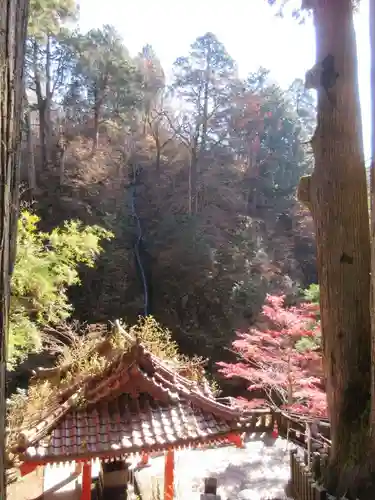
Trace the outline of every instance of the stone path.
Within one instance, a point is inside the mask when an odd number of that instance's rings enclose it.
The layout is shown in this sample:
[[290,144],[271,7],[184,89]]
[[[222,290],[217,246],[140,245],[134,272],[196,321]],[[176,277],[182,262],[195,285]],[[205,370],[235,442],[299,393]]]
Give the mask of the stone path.
[[[245,500],[286,499],[285,488],[288,482],[290,474],[289,465],[289,453],[290,445],[284,440],[280,438],[276,439],[259,434],[255,434],[245,440],[246,448],[238,449],[232,446],[214,449],[198,450],[183,450],[175,454],[175,500],[199,500],[204,478],[208,476],[215,476],[218,480],[218,492],[221,496],[221,500]],[[143,500],[157,500],[163,497],[163,487],[164,457],[158,457],[151,460],[151,466],[136,473],[136,477],[138,482]],[[160,498],[156,494],[157,488],[160,492]]]
[[27,475],[15,482],[7,486],[7,500],[31,500],[35,499],[40,498],[43,492],[43,468],[39,467],[37,470]]

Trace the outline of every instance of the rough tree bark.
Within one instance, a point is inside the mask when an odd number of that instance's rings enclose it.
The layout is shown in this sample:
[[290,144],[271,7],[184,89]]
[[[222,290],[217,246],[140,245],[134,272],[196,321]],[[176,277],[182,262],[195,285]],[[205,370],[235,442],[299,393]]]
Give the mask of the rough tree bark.
[[19,160],[20,156],[23,86],[23,74],[25,46],[29,0],[0,0],[0,150],[0,272],[0,295],[1,299],[0,314],[0,462],[0,499],[6,499],[6,487],[5,470],[6,466],[5,449],[5,420],[6,416],[5,397],[8,323],[10,288],[10,277],[14,260],[19,196]]
[[321,316],[327,396],[331,426],[332,446],[328,478],[328,485],[335,493],[356,492],[363,487],[368,468],[362,466],[368,463],[368,421],[370,405],[370,348],[371,336],[369,303],[370,291],[370,257],[369,224],[366,178],[363,154],[357,74],[357,59],[352,6],[352,0],[313,0],[312,4],[315,24],[317,62],[321,63],[328,54],[334,56],[334,72],[338,72],[338,77],[328,96],[326,90],[320,86],[318,92],[317,127],[312,143],[315,160],[315,167],[312,175],[301,179],[298,196],[311,209],[316,229],[318,274],[320,286]]
[[371,65],[371,94],[372,99],[371,116],[372,127],[371,134],[371,145],[372,155],[370,171],[370,192],[371,214],[371,316],[372,338],[372,346],[371,350],[372,356],[372,371],[371,394],[371,410],[370,423],[373,449],[375,449],[375,155],[374,157],[375,149],[375,0],[369,0],[369,23],[370,43]]

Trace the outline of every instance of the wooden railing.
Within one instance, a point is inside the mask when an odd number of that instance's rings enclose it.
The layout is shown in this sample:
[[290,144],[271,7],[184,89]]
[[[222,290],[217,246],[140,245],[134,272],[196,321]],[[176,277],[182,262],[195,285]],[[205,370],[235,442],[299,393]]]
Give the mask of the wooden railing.
[[248,413],[245,418],[243,428],[247,433],[260,432],[272,432],[274,426],[274,422],[275,418],[274,414],[271,410],[265,409],[257,409]]
[[248,412],[244,419],[243,429],[246,433],[261,432],[271,432],[277,429],[279,435],[297,445],[302,447],[311,452],[320,450],[325,451],[330,448],[330,427],[327,420],[318,421],[304,418],[296,414],[287,414],[280,410],[256,409]]
[[[339,500],[335,497],[329,495],[327,490],[322,486],[323,472],[326,468],[328,460],[328,455],[318,453],[308,454],[306,451],[303,456],[299,455],[296,449],[290,452],[290,461],[291,477],[290,482],[293,498],[296,500]],[[349,500],[345,497],[340,497],[340,500]]]
[[274,412],[274,420],[277,424],[278,429],[280,436],[304,448],[310,452],[321,450],[321,451],[325,451],[330,448],[330,427],[328,421],[315,421],[304,419],[297,415],[289,415],[281,412]]

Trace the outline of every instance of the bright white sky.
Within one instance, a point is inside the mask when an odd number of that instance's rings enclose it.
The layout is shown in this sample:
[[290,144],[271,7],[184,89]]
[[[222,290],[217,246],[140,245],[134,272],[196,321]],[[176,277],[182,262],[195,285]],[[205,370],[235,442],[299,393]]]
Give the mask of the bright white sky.
[[[80,0],[80,26],[83,31],[106,24],[113,24],[121,34],[130,53],[134,56],[146,43],[151,44],[160,59],[165,71],[169,72],[175,59],[188,53],[189,47],[196,37],[209,31],[213,32],[226,47],[231,56],[237,61],[241,77],[261,66],[270,70],[272,77],[284,88],[297,77],[304,78],[305,73],[315,62],[315,53],[313,29],[311,23],[301,26],[290,17],[282,19],[275,17],[275,11],[267,5],[266,0],[190,0],[186,2],[178,0]],[[366,159],[370,158],[370,62],[367,19],[368,9],[368,0],[362,0],[360,12],[356,16],[356,26],[359,61],[360,90],[364,125],[364,136]]]

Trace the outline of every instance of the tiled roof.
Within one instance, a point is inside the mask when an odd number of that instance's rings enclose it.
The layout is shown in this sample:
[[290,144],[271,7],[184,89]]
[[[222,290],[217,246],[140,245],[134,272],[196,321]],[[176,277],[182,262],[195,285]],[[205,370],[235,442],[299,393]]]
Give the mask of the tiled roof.
[[[113,361],[103,374],[85,380],[83,384],[72,384],[73,392],[66,393],[65,400],[37,425],[23,433],[19,449],[25,460],[42,461],[58,461],[91,456],[101,456],[105,457],[118,456],[145,450],[150,452],[171,447],[182,447],[224,438],[227,434],[240,429],[241,423],[241,415],[238,409],[220,403],[211,396],[207,396],[197,384],[175,373],[160,360],[146,351],[136,342],[129,352],[123,354]],[[78,408],[77,401],[85,401],[84,406]]]
[[208,414],[184,401],[180,401],[173,405],[158,403],[147,395],[143,395],[138,399],[134,399],[125,394],[110,403],[104,404],[92,409],[79,412],[72,412],[62,419],[45,441],[41,440],[33,447],[29,447],[26,452],[26,456],[30,459],[34,459],[38,456],[52,460],[60,458],[101,455],[105,456],[118,455],[137,452],[143,450],[156,451],[171,446],[178,447],[222,437],[232,429],[230,423],[213,415]]

